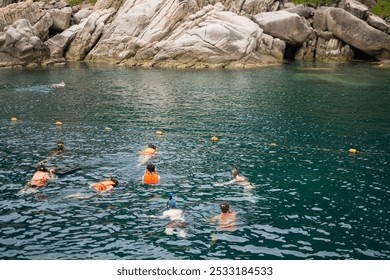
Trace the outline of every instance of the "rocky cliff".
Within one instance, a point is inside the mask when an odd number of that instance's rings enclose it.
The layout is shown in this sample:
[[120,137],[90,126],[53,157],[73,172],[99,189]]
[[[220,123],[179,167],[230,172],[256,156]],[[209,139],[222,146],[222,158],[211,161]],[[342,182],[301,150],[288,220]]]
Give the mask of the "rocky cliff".
[[281,64],[285,58],[326,62],[343,62],[351,60],[362,54],[374,60],[382,61],[390,59],[390,26],[385,20],[369,13],[368,8],[355,0],[341,1],[340,7],[320,7],[296,6],[285,0],[98,0],[94,6],[90,5],[70,7],[65,1],[22,1],[0,0],[0,66],[7,67],[34,65],[47,65],[64,62],[68,60],[103,62],[133,66],[172,67],[222,67],[245,68]]

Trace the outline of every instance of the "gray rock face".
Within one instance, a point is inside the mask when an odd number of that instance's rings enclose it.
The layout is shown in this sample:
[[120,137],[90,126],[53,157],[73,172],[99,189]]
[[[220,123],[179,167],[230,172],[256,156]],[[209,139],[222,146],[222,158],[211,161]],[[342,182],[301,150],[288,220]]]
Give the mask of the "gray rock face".
[[39,64],[43,62],[43,60],[49,57],[49,50],[41,41],[38,37],[34,35],[33,28],[29,22],[24,19],[20,19],[7,29],[6,32],[0,35],[0,66],[24,66],[30,64]]
[[[55,61],[64,61],[65,56],[70,60],[82,60],[91,48],[95,45],[103,30],[106,21],[111,17],[114,12],[113,8],[108,10],[101,10],[93,12],[90,16],[77,25],[73,26],[61,33],[56,35],[48,40],[46,44],[50,50],[51,56]],[[68,49],[67,53],[64,52]]]
[[48,11],[51,15],[53,19],[53,23],[51,27],[51,29],[58,31],[63,31],[70,27],[70,22],[72,11],[71,7],[66,7],[62,9],[52,9]]
[[390,59],[390,37],[389,35],[374,28],[369,25],[364,21],[358,19],[349,13],[341,9],[335,8],[330,8],[327,10],[326,21],[326,25],[328,30],[333,33],[336,37],[350,45],[380,60],[385,60]]
[[364,20],[368,17],[368,13],[369,11],[368,7],[364,5],[357,1],[353,0],[345,0],[344,6],[344,10],[348,11],[350,13],[360,19]]
[[223,11],[216,6],[209,6],[192,16],[182,25],[165,41],[158,44],[158,51],[153,59],[153,63],[160,66],[191,67],[249,67],[273,64],[281,64],[285,47],[284,42],[263,33],[259,26],[245,17],[241,17],[231,12]]
[[[170,67],[234,67],[248,67],[269,64],[281,63],[285,44],[279,40],[274,40],[271,36],[263,34],[259,26],[249,19],[224,10],[224,6],[218,2],[215,6],[210,5],[205,7],[195,14],[189,15],[188,7],[185,3],[173,0],[168,1],[156,0],[154,1],[136,1],[122,7],[113,23],[96,46],[88,55],[86,59],[94,61],[107,61],[129,65],[136,65]],[[166,17],[167,12],[172,16]]]
[[64,0],[28,0],[24,2],[16,0],[0,0],[0,66],[7,66],[63,62],[67,60],[80,60],[104,62],[127,65],[170,67],[253,67],[274,64],[282,64],[284,55],[291,58],[295,53],[295,59],[329,62],[344,62],[353,59],[355,48],[381,61],[390,60],[390,28],[388,23],[379,17],[370,14],[367,7],[354,0],[342,1],[345,10],[337,8],[320,8],[316,9],[302,5],[297,6],[282,0],[98,0],[95,6],[86,3],[71,8]]
[[44,17],[46,13],[42,8],[43,3],[37,2],[31,3],[25,2],[17,4],[11,4],[3,8],[0,8],[0,32],[5,30],[4,28],[11,25],[16,21],[20,19],[24,19],[29,20],[30,24],[34,25],[40,21]]
[[374,15],[369,15],[367,19],[367,23],[371,26],[379,30],[388,34],[390,34],[390,27],[388,23],[387,25],[387,22],[378,16]]
[[312,31],[304,22],[301,17],[296,14],[285,11],[279,11],[273,12],[261,13],[255,16],[254,15],[254,19],[264,31],[265,33],[282,40],[291,45],[301,45],[310,35]]

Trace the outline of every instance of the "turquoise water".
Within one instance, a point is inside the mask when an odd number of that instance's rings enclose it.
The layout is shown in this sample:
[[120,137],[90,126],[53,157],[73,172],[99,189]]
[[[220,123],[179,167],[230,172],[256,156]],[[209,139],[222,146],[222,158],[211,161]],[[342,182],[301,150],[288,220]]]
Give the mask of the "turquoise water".
[[[389,199],[390,71],[363,64],[334,65],[300,64],[294,63],[277,67],[252,70],[186,70],[130,69],[115,66],[78,64],[45,69],[0,69],[0,259],[390,259]],[[34,172],[33,166],[46,157],[58,139],[65,141],[66,154],[57,164],[82,167],[80,171],[52,180],[46,188],[34,193],[19,193]],[[166,235],[164,230],[167,219],[150,220],[148,215],[161,215],[169,192],[174,192],[178,207],[182,209],[188,225],[186,238]],[[152,187],[140,184],[145,166],[137,166],[138,153],[152,143],[157,146],[158,156],[153,160],[161,177],[160,184]],[[210,224],[205,220],[219,213],[219,202],[229,200],[232,210],[237,212],[237,230],[231,232],[218,230],[215,224]],[[213,185],[230,180],[229,168],[235,164],[256,188],[249,191],[238,185],[219,187]],[[108,178],[111,173],[120,181],[119,187],[109,193],[97,194],[88,188],[89,184]],[[65,80],[66,88],[50,88],[50,84],[56,83]],[[354,155],[346,153],[351,147],[361,152]],[[209,141],[212,136],[219,137],[219,142]],[[166,133],[161,136],[154,134],[158,129]],[[53,125],[60,120],[63,126]],[[17,122],[9,121],[16,116]]]

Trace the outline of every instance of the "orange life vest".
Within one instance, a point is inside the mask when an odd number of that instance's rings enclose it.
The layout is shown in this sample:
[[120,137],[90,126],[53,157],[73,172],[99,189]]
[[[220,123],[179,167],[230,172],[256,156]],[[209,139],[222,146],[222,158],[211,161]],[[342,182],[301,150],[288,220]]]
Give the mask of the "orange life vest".
[[144,149],[141,153],[141,155],[147,155],[151,156],[155,154],[156,152],[156,150],[152,148],[148,148]]
[[33,176],[30,182],[29,181],[29,185],[40,187],[44,187],[46,184],[48,179],[47,178],[47,173],[43,171],[37,171]]
[[159,176],[158,176],[157,172],[152,172],[152,173],[147,170],[144,172],[143,179],[143,183],[146,184],[157,184],[159,180]]
[[115,186],[115,182],[114,182],[110,180],[106,180],[108,181],[103,181],[96,183],[92,185],[92,188],[96,189],[98,191],[102,191],[106,190],[108,186]]

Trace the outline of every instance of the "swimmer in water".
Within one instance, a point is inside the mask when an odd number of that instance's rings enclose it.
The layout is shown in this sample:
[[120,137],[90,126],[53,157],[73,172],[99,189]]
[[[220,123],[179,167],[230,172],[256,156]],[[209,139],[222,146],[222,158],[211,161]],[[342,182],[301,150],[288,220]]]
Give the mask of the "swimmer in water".
[[146,168],[146,169],[142,178],[143,184],[158,184],[160,177],[156,171],[155,170],[155,165],[151,163],[149,163]]
[[140,152],[140,155],[138,159],[138,165],[140,165],[144,164],[150,159],[155,156],[156,152],[156,146],[152,144],[148,146],[149,147],[145,149]]
[[183,210],[177,209],[176,204],[173,198],[173,193],[171,193],[170,192],[168,201],[166,205],[166,209],[163,213],[162,216],[156,216],[152,215],[148,217],[153,218],[162,218],[160,219],[169,218],[170,222],[165,226],[165,230],[164,232],[169,235],[171,235],[176,234],[178,237],[185,238],[187,234],[186,233],[186,229],[187,225],[184,219],[183,212]]
[[111,180],[106,180],[98,182],[90,185],[90,188],[94,188],[96,191],[101,192],[106,192],[118,186],[118,181],[114,179],[113,180],[111,176],[110,179]]
[[223,186],[233,184],[238,184],[242,186],[247,189],[251,189],[256,187],[254,186],[249,182],[247,177],[243,176],[240,175],[239,172],[236,167],[233,167],[231,170],[231,174],[232,178],[230,181],[223,183],[215,183],[214,186]]
[[54,179],[53,170],[54,169],[47,170],[47,168],[42,164],[37,165],[37,169],[32,178],[28,183],[26,188],[22,189],[21,192],[26,192],[35,190],[42,187],[45,187],[49,179]]
[[61,83],[56,84],[52,84],[51,87],[54,88],[65,87],[65,83],[62,79]]
[[236,230],[236,226],[235,221],[237,213],[230,210],[229,203],[225,201],[221,203],[220,208],[221,212],[220,214],[213,217],[208,220],[211,223],[217,222],[218,224],[218,228],[219,230],[232,231]]

